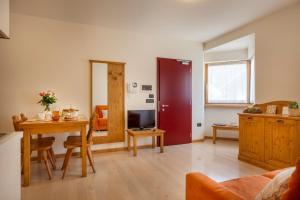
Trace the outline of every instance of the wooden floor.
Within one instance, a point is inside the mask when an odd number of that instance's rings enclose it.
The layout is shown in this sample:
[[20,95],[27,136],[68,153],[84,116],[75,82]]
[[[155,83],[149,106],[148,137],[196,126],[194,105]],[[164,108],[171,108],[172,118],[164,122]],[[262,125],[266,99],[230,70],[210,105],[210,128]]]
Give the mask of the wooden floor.
[[[238,142],[228,141],[217,141],[216,145],[212,144],[211,139],[204,142],[173,146],[169,146],[165,148],[165,153],[160,154],[158,149],[139,149],[137,157],[133,157],[131,153],[123,151],[119,152],[104,153],[95,155],[95,161],[97,173],[93,175],[89,166],[89,173],[87,178],[81,178],[81,163],[79,158],[72,158],[69,167],[67,174],[64,180],[59,179],[62,173],[60,170],[54,172],[54,179],[49,181],[43,165],[36,163],[32,165],[32,184],[28,187],[22,188],[22,200],[81,200],[85,199],[94,200],[158,200],[162,199],[179,200],[185,199],[185,174],[192,171],[199,171],[218,181],[222,181],[247,175],[262,174],[264,170],[237,160],[238,146]],[[58,159],[58,165],[61,165],[63,159]]]

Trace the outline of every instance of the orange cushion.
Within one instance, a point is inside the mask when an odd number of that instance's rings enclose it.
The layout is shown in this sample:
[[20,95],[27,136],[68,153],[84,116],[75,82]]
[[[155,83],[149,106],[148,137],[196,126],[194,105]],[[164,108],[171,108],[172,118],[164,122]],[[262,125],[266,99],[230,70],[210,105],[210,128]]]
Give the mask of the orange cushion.
[[234,192],[240,196],[248,200],[255,199],[256,195],[262,190],[267,183],[271,181],[271,179],[264,176],[246,176],[248,177],[244,177],[231,180],[223,182],[220,184],[222,185],[230,190]]
[[291,176],[289,182],[289,189],[285,192],[281,198],[281,200],[299,200],[300,198],[300,159],[299,159],[296,165],[296,169],[292,175]]

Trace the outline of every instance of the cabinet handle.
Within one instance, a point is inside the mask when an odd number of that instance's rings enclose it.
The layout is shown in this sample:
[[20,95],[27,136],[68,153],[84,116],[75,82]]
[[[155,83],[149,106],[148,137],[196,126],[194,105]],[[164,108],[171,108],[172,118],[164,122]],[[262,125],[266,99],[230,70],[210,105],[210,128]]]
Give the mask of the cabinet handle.
[[254,118],[252,117],[248,117],[248,120],[252,120]]
[[284,121],[282,120],[277,120],[277,123],[284,123]]

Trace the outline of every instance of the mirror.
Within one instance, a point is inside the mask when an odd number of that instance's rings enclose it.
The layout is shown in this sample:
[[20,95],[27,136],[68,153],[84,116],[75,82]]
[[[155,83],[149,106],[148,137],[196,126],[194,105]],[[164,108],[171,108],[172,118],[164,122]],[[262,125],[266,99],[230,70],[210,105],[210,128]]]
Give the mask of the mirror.
[[108,80],[108,64],[104,63],[93,63],[92,66],[92,112],[94,113],[96,120],[93,122],[94,134],[95,137],[100,136],[107,136],[108,134]]
[[125,63],[117,62],[104,61],[94,60],[90,60],[91,70],[91,112],[94,117],[92,122],[94,133],[93,132],[94,139],[94,143],[99,144],[105,143],[120,142],[125,141],[125,119],[124,96],[124,71]]

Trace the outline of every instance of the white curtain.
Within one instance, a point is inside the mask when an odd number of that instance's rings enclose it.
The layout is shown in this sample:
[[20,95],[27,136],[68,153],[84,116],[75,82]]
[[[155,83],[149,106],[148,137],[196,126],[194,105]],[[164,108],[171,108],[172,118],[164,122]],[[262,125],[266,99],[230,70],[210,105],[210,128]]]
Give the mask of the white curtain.
[[228,64],[208,65],[208,103],[247,103],[247,63],[233,63],[232,64]]

